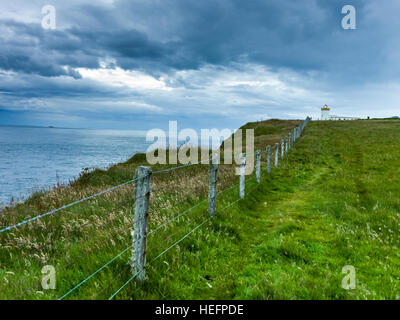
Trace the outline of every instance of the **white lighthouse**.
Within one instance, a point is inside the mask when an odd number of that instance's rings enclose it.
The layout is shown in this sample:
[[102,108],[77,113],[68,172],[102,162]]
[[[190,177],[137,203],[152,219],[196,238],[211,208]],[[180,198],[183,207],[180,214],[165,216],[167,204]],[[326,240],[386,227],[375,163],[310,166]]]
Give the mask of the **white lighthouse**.
[[330,108],[326,105],[324,105],[321,109],[321,120],[330,120],[330,114],[329,116],[330,110]]

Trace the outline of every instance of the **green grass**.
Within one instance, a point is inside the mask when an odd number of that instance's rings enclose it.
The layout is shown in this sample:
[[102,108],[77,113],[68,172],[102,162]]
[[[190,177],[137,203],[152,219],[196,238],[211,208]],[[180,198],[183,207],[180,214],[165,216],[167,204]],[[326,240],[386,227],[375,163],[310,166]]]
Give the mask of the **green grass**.
[[[207,202],[169,227],[161,230],[149,238],[147,276],[143,283],[131,282],[117,295],[117,299],[399,299],[400,268],[399,232],[400,228],[400,183],[397,175],[400,162],[400,151],[395,142],[400,138],[400,121],[371,120],[367,121],[345,121],[311,122],[285,162],[269,176],[264,170],[261,185],[257,184],[253,176],[246,182],[246,198],[224,210],[222,209],[238,198],[237,187],[223,194],[218,199],[217,216],[157,260],[151,260],[206,218]],[[126,247],[131,241],[129,224],[132,216],[133,191],[131,185],[126,190],[77,207],[46,220],[42,225],[32,224],[1,238],[0,263],[12,263],[9,267],[0,267],[0,299],[11,298],[34,282],[44,264],[55,264],[57,272],[57,290],[50,292],[37,293],[34,289],[18,299],[53,299],[59,297]],[[170,217],[193,205],[207,196],[207,165],[185,169],[153,179],[153,187],[150,230]],[[145,159],[134,159],[109,169],[86,174],[71,186],[36,195],[25,203],[3,212],[2,225],[62,204],[79,197],[132,178],[133,169]],[[78,299],[106,299],[129,279],[128,253],[91,279],[67,298]],[[289,131],[292,124],[277,121],[245,125],[256,129],[258,148],[266,141],[271,144]],[[353,265],[356,271],[356,290],[344,290],[341,285],[344,275],[341,268],[346,265]],[[232,167],[224,166],[220,171],[219,191],[238,181]],[[80,261],[62,270],[68,260],[75,259],[98,244],[99,248],[87,254]],[[87,220],[94,221],[84,232],[75,229]],[[35,248],[45,239],[51,239],[51,247]],[[16,279],[23,282],[16,286]],[[257,129],[261,125],[268,129]]]

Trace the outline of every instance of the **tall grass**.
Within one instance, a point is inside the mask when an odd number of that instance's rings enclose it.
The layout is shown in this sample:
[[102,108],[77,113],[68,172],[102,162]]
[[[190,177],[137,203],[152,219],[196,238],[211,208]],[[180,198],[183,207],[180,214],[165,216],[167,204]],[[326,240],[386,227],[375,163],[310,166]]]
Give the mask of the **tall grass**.
[[[117,295],[116,299],[399,299],[400,271],[399,233],[400,229],[400,185],[397,174],[400,163],[400,151],[396,144],[400,134],[400,121],[371,120],[367,121],[341,121],[311,122],[289,156],[278,169],[274,168],[270,177],[263,171],[261,184],[257,185],[253,175],[247,178],[245,199],[230,205],[238,199],[238,187],[218,195],[217,216],[158,259],[154,258],[207,218],[207,201],[180,219],[152,234],[148,241],[147,279],[142,283],[132,281]],[[19,299],[53,299],[59,297],[130,245],[133,213],[133,186],[129,185],[120,190],[9,233],[0,235],[1,242],[0,297],[5,300],[15,296]],[[150,231],[208,196],[208,166],[194,166],[152,177]],[[104,172],[100,170],[85,174],[70,186],[56,189],[49,193],[39,194],[24,203],[1,212],[1,225],[7,225],[130,179],[137,165],[144,164],[142,155],[117,165]],[[131,275],[128,252],[65,298],[78,299],[106,299],[126,282]],[[249,126],[279,127],[280,133],[271,133],[274,129],[255,129],[264,134],[256,137],[257,149],[264,149],[267,143],[272,144],[290,131],[281,120],[249,124]],[[39,284],[34,290],[21,293],[41,279],[41,269],[46,264],[54,264],[57,271],[57,290],[44,291]],[[219,173],[218,192],[238,182],[233,166],[222,165]],[[353,265],[356,271],[356,289],[348,290],[342,289],[342,268],[346,265]]]
[[[134,184],[130,184],[96,198],[18,228],[0,234],[0,299],[53,299],[58,298],[131,244],[131,238],[134,210]],[[149,231],[157,230],[148,241],[148,260],[154,257],[207,217],[207,204],[205,200],[203,205],[162,228],[158,228],[181,212],[207,198],[208,192],[208,165],[198,165],[152,176],[151,199],[149,222]],[[47,192],[38,192],[25,202],[6,208],[0,212],[0,228],[11,225],[132,179],[138,165],[146,165],[146,155],[137,154],[126,162],[111,166],[108,170],[84,171],[78,179],[65,186],[60,185]],[[114,288],[111,281],[118,275],[116,285],[121,284],[121,280],[129,278],[129,265],[130,249],[123,256],[71,294],[67,298],[82,299],[108,298]],[[41,284],[41,268],[48,264],[53,265],[57,273],[57,290],[43,290]],[[220,165],[218,189],[223,190],[237,183],[233,165]],[[275,128],[277,123],[267,122],[258,123],[258,127],[273,128],[268,130],[279,131],[283,136],[292,128],[283,121],[279,122],[280,128]],[[156,165],[153,170],[162,169],[166,166]],[[290,124],[300,123],[295,121]]]

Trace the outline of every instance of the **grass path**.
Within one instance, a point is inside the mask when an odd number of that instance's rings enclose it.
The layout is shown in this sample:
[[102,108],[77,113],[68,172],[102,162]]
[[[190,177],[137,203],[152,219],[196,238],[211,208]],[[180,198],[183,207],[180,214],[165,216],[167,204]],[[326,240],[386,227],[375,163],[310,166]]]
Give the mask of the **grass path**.
[[[283,198],[264,207],[254,208],[261,218],[259,222],[266,225],[265,231],[256,236],[258,244],[252,253],[252,261],[241,276],[246,280],[242,288],[238,290],[237,298],[310,299],[382,299],[398,299],[399,295],[400,266],[399,259],[399,180],[392,185],[385,180],[385,173],[391,172],[394,177],[398,171],[399,153],[396,149],[393,137],[399,135],[399,125],[395,123],[368,123],[358,122],[355,127],[341,122],[327,124],[313,123],[308,130],[308,136],[299,147],[298,153],[319,150],[319,157],[308,164],[313,170],[308,178],[295,185],[293,189],[285,194],[278,193]],[[356,289],[347,291],[340,286],[344,276],[341,272],[344,265],[353,265],[356,271]],[[300,159],[296,152],[290,161],[291,168],[287,171],[294,175],[301,170],[297,165]],[[268,201],[269,193],[261,197],[260,201]],[[288,177],[287,185],[293,184]],[[316,136],[320,138],[320,142],[315,141]]]

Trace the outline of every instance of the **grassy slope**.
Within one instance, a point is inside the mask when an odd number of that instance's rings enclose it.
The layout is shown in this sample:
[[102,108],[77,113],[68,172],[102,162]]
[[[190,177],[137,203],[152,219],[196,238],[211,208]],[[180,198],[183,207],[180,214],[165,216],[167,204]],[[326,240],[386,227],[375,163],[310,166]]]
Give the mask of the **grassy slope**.
[[[131,237],[134,203],[134,185],[128,185],[97,198],[72,207],[19,228],[0,234],[0,299],[53,299],[61,296],[131,244]],[[0,227],[12,225],[26,219],[132,179],[138,165],[146,165],[145,155],[137,155],[125,163],[115,165],[106,170],[98,170],[88,173],[83,173],[81,177],[67,186],[61,186],[47,192],[38,193],[28,200],[11,208],[7,208],[0,213]],[[208,165],[191,167],[153,176],[149,224],[150,231],[177,214],[206,198],[208,193]],[[72,293],[67,298],[81,299],[88,298],[92,299],[107,298],[130,277],[128,262],[130,254],[130,250]],[[207,205],[205,201],[200,207],[153,234],[148,241],[148,257],[149,261],[207,217]],[[266,139],[275,142],[301,121],[285,121],[273,120],[260,123],[247,124],[253,127],[264,127],[274,131],[275,136],[260,134],[256,139]],[[48,264],[54,265],[57,273],[57,290],[44,291],[40,288],[41,268]],[[219,191],[237,183],[233,165],[222,165],[219,171]],[[226,203],[231,195],[227,193],[220,196],[219,204]],[[166,166],[155,165],[153,171]],[[178,258],[179,251],[171,254]],[[130,292],[128,287],[124,292]],[[123,298],[122,294],[116,298]]]
[[[118,299],[168,298],[173,299],[295,299],[396,298],[399,290],[399,232],[400,184],[395,176],[400,160],[399,152],[394,143],[400,135],[400,122],[394,121],[311,122],[284,166],[274,170],[270,178],[264,173],[261,185],[257,186],[254,179],[248,179],[246,199],[224,210],[224,206],[237,199],[237,188],[222,195],[218,203],[218,215],[158,260],[148,263],[147,278],[144,284],[132,282],[118,295]],[[84,259],[57,273],[57,291],[43,294],[32,291],[19,298],[56,298],[125,248],[130,239],[128,224],[131,216],[132,188],[113,196],[78,207],[58,217],[47,220],[44,226],[30,226],[12,239],[1,239],[4,250],[0,251],[1,263],[10,262],[9,252],[13,253],[10,266],[0,268],[0,279],[8,279],[1,284],[0,298],[10,298],[33,282],[33,277],[40,275],[40,267],[54,257],[57,271],[68,261],[84,253]],[[156,204],[150,215],[156,225],[207,196],[207,166],[200,168],[189,168],[153,181],[153,186],[158,186],[151,197]],[[46,195],[40,195],[17,208],[8,210],[7,220],[14,215],[16,221],[33,210],[43,210],[129,179],[141,159],[135,159],[110,170],[85,175],[72,186]],[[107,298],[129,278],[128,253],[98,274],[73,293],[69,298]],[[189,217],[149,239],[149,261],[207,217],[206,204],[191,213]],[[279,139],[296,123],[270,121],[262,124],[249,124],[245,127],[264,126],[272,128],[256,129],[256,145],[260,148]],[[343,265],[354,265],[357,273],[357,288],[348,292],[341,288]],[[30,239],[30,234],[50,229],[55,242],[60,233],[63,238],[56,247],[34,249],[44,236]],[[220,190],[237,180],[229,168],[220,170]],[[76,226],[94,216],[101,217],[87,232],[76,232]],[[101,239],[114,241],[87,255],[83,249],[100,243]],[[22,285],[13,286],[15,278],[22,279]],[[35,259],[34,252],[40,257]]]
[[[163,272],[150,273],[148,283],[134,291],[136,298],[257,299],[398,299],[400,274],[399,230],[400,216],[400,184],[396,176],[400,161],[400,152],[394,143],[400,136],[400,122],[368,121],[351,122],[323,122],[311,123],[284,167],[274,171],[272,178],[267,178],[247,199],[228,211],[219,213],[217,220],[182,245],[182,258],[177,260],[172,256],[166,260]],[[344,265],[353,265],[356,270],[357,285],[355,290],[346,291],[340,286],[344,276],[341,272]]]

